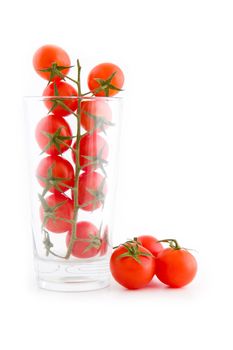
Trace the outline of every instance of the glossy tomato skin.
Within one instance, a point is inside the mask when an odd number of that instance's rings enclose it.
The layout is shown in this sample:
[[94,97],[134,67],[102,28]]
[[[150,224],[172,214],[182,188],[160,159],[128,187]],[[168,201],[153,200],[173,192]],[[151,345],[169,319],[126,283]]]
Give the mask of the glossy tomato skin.
[[[115,249],[111,257],[110,262],[110,266],[111,272],[115,280],[120,284],[126,288],[131,289],[137,289],[145,287],[152,279],[154,275],[155,267],[155,258],[152,256],[139,256],[141,263],[137,262],[134,258],[130,257],[125,257],[119,258],[120,255],[126,253],[127,249],[123,246],[119,246],[119,247]],[[139,252],[150,253],[147,249],[139,245]]]
[[[79,189],[78,196],[78,202],[81,207],[82,210],[89,211],[93,211],[101,207],[103,203],[102,203],[101,199],[103,199],[107,192],[107,186],[105,182],[105,179],[100,173],[94,172],[87,173],[85,172],[79,176],[78,191]],[[99,192],[96,197],[93,193],[92,195],[93,191],[98,192]]]
[[164,249],[162,245],[155,237],[148,235],[144,235],[137,237],[138,243],[139,241],[142,245],[144,247],[150,251],[155,257]]
[[[92,133],[94,134],[84,134],[81,138],[80,142],[79,157],[80,165],[84,171],[88,172],[93,171],[99,167],[99,161],[95,162],[95,158],[99,155],[101,155],[101,159],[106,162],[108,155],[108,145],[105,139],[96,133]],[[76,157],[75,152],[72,152],[72,157],[74,162],[76,161]],[[73,146],[74,151],[76,148],[76,141]],[[88,159],[85,157],[90,157],[93,159]],[[94,162],[94,165],[89,163]]]
[[[71,254],[76,257],[79,258],[90,258],[97,255],[99,251],[101,243],[99,236],[99,233],[97,227],[91,223],[90,222],[82,221],[83,222],[78,222],[76,226],[76,235],[77,241],[74,243]],[[66,237],[66,244],[68,248],[69,244],[71,237],[71,231],[69,231]],[[94,245],[94,241],[95,242],[95,246],[91,247],[92,241]]]
[[[108,127],[109,121],[111,124],[112,118],[112,112],[110,107],[105,101],[97,100],[91,100],[89,101],[83,101],[81,104],[81,119],[80,117],[82,127],[88,132],[92,132],[96,131],[98,132],[105,131]],[[95,118],[91,117],[90,114],[94,116],[95,116]],[[101,120],[102,118],[102,124],[101,122],[100,118]]]
[[[69,97],[65,99],[62,99],[62,103],[64,103],[69,110],[68,110],[64,107],[60,105],[56,105],[55,108],[52,109],[52,113],[57,116],[61,117],[70,115],[73,112],[71,111],[75,112],[78,106],[78,102],[77,97],[78,96],[77,92],[73,86],[65,82],[61,81],[53,83],[52,83],[47,86],[43,92],[43,96],[46,97],[54,97],[54,99],[44,99],[45,106],[50,110],[54,105],[56,98],[59,99],[59,95],[61,97]],[[56,95],[56,91],[55,87],[56,87],[58,92],[58,96]]]
[[[33,65],[35,70],[38,74],[41,77],[47,80],[51,79],[50,78],[50,72],[42,72],[39,70],[43,69],[50,68],[53,63],[57,63],[57,66],[62,66],[69,67],[71,64],[70,59],[68,55],[65,50],[57,46],[53,45],[45,45],[41,47],[35,52],[35,53],[33,57]],[[65,69],[60,72],[65,75],[69,72],[69,68]],[[57,76],[52,79],[57,81],[61,79],[61,78]]]
[[[69,220],[73,219],[73,201],[65,195],[57,193],[58,194],[52,194],[46,198],[45,199],[46,202],[49,207],[53,207],[63,202],[65,202],[55,210],[55,214],[56,218],[55,219],[49,218],[46,222],[44,226],[45,228],[54,233],[62,233],[66,232],[71,229],[71,223],[65,221],[59,220],[62,218]],[[42,205],[40,208],[40,214],[41,220],[43,223],[45,211]]]
[[[60,129],[59,135],[63,137],[71,137],[72,133],[69,125],[65,120],[64,118],[53,115],[49,115],[41,119],[37,125],[35,132],[35,136],[38,144],[42,151],[43,150],[44,150],[50,141],[51,139],[44,133],[48,133],[51,135],[55,134]],[[46,148],[45,153],[52,155],[57,155],[61,153],[63,153],[71,146],[72,140],[70,139],[64,139],[63,142],[60,142],[58,147],[56,147],[53,143],[47,150]]]
[[[46,187],[46,177],[48,180],[49,169],[52,169],[52,178],[60,178],[65,180],[57,180],[57,186],[52,186],[52,182],[55,179],[51,179],[51,181],[49,184],[49,191],[53,193],[65,192],[69,190],[69,187],[74,187],[74,171],[72,166],[70,162],[64,158],[57,156],[47,156],[49,157],[42,158],[37,168],[36,172],[38,181],[42,187]],[[41,178],[45,179],[44,182]]]
[[165,284],[171,287],[175,288],[179,288],[184,286],[191,282],[195,276],[197,271],[197,264],[196,260],[193,255],[186,250],[180,249],[166,248],[158,254],[156,261],[156,266],[155,273],[159,280]]
[[[105,92],[102,90],[98,92],[94,91],[100,87],[100,84],[94,79],[99,78],[105,80],[107,80],[115,71],[116,73],[111,82],[112,85],[120,89],[123,87],[124,81],[124,75],[122,71],[117,65],[110,63],[101,63],[93,68],[90,72],[88,76],[88,86],[90,90],[91,91],[97,96],[106,96]],[[109,96],[113,96],[119,92],[117,90],[109,89]]]

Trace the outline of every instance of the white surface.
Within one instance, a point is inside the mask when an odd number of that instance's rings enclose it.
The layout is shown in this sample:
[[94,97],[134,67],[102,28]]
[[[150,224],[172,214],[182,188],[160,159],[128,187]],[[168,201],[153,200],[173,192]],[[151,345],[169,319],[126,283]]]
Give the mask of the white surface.
[[[233,15],[232,1],[127,1],[112,2],[108,1],[23,1],[4,2],[1,11],[1,85],[1,217],[1,297],[0,316],[2,320],[0,346],[6,350],[19,348],[42,349],[100,349],[119,348],[190,349],[232,349],[231,322],[233,307],[232,301],[233,189],[233,169],[232,165],[233,143],[233,51],[232,47]],[[33,278],[32,255],[26,191],[27,187],[21,123],[21,95],[26,94],[40,94],[41,84],[31,68],[31,56],[36,48],[47,42],[55,43],[69,50],[74,58],[78,55],[86,67],[82,73],[87,74],[89,68],[102,61],[113,61],[121,65],[126,74],[125,113],[120,182],[118,196],[115,243],[140,233],[154,233],[160,238],[168,236],[176,237],[184,246],[198,249],[199,274],[193,284],[181,291],[157,287],[131,292],[125,290],[113,283],[111,287],[102,291],[78,294],[61,294],[36,290]]]

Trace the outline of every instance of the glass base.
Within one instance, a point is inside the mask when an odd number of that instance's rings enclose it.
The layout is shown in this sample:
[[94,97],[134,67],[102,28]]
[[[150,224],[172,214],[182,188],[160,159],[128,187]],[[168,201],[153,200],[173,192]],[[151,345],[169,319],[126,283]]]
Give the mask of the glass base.
[[37,282],[39,287],[48,290],[66,292],[77,292],[97,290],[109,286],[110,282],[109,262],[107,258],[93,260],[61,262],[62,261],[51,261],[35,258],[35,266],[37,277]]
[[78,292],[91,291],[101,289],[109,286],[110,282],[109,280],[103,281],[86,281],[72,282],[66,281],[54,282],[42,280],[38,280],[38,284],[39,288],[40,288],[52,291],[69,292]]

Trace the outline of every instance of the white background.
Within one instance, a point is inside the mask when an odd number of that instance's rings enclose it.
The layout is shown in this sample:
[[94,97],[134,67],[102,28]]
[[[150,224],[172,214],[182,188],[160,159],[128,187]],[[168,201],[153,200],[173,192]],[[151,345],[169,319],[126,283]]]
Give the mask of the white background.
[[[118,349],[122,348],[187,349],[232,349],[231,322],[233,307],[232,299],[233,171],[232,163],[233,147],[233,47],[233,14],[232,1],[199,0],[155,1],[78,1],[21,1],[5,1],[1,9],[1,52],[0,56],[1,78],[0,90],[1,106],[1,240],[0,259],[1,299],[0,316],[2,320],[0,343],[2,349]],[[154,282],[147,289],[130,292],[113,283],[110,288],[101,291],[77,294],[63,294],[37,290],[34,280],[27,196],[27,185],[22,134],[21,95],[42,93],[31,65],[32,53],[44,43],[53,43],[64,47],[74,59],[79,56],[87,71],[98,62],[112,61],[120,65],[126,73],[124,124],[122,143],[121,172],[118,193],[115,243],[138,234],[154,234],[160,237],[176,237],[183,246],[196,249],[199,268],[198,276],[191,285],[181,290],[165,289]]]

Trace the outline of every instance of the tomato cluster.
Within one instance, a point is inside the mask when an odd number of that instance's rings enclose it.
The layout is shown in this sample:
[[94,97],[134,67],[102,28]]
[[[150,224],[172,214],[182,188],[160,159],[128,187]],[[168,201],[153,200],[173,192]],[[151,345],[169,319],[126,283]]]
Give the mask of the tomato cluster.
[[[180,247],[175,239],[169,239],[158,241],[154,236],[140,236],[131,240],[117,247],[116,248],[111,257],[110,264],[111,271],[113,276],[117,282],[126,288],[131,289],[136,289],[145,287],[152,279],[156,275],[158,279],[169,287],[178,288],[182,287],[190,283],[196,275],[197,269],[197,263],[195,257],[186,249]],[[164,248],[160,242],[165,242],[169,244],[169,248]]]
[[[97,255],[102,256],[108,252],[108,226],[102,227],[102,222],[98,228],[92,222],[80,220],[79,212],[93,212],[102,208],[108,191],[106,167],[110,150],[105,136],[109,127],[113,126],[112,119],[112,112],[107,99],[102,97],[114,96],[121,90],[124,83],[124,75],[119,67],[111,63],[103,63],[96,66],[89,72],[87,84],[91,91],[81,94],[80,67],[78,60],[78,77],[77,81],[67,75],[71,67],[71,62],[69,56],[62,48],[52,45],[45,45],[37,50],[33,58],[33,64],[37,73],[48,82],[43,92],[43,100],[48,112],[37,124],[35,132],[36,140],[43,156],[38,165],[36,172],[37,179],[42,189],[39,197],[41,204],[39,212],[42,224],[46,254],[51,254],[65,258],[72,256],[80,259],[91,258]],[[110,262],[110,269],[115,280],[123,286],[130,289],[138,289],[146,286],[152,279],[156,275],[159,280],[170,287],[178,288],[186,285],[192,281],[197,271],[197,261],[191,253],[178,245],[177,240],[171,239],[158,241],[154,236],[140,236],[117,247],[112,254]],[[66,255],[61,256],[50,249],[54,246],[49,235],[66,233],[65,242]],[[70,118],[76,121],[76,131],[71,127]],[[168,249],[163,247],[162,242],[169,243]],[[66,82],[71,80],[77,87]]]
[[[108,247],[108,227],[103,228],[103,232],[101,236],[102,223],[98,229],[92,222],[79,220],[78,211],[94,212],[103,206],[107,191],[106,172],[105,168],[108,160],[109,148],[105,135],[108,128],[113,125],[112,120],[112,112],[107,100],[101,97],[114,95],[120,91],[124,82],[124,75],[119,67],[111,63],[103,63],[96,66],[89,72],[88,81],[89,92],[82,94],[80,80],[76,81],[68,76],[71,66],[69,55],[60,47],[53,45],[44,45],[36,51],[33,58],[33,64],[37,73],[48,82],[43,92],[43,100],[48,112],[37,124],[35,132],[35,138],[44,156],[39,163],[36,172],[37,179],[42,189],[39,198],[41,203],[40,210],[40,215],[42,223],[42,230],[47,237],[44,241],[47,254],[52,253],[51,249],[53,245],[48,237],[51,232],[56,234],[65,233],[67,254],[63,257],[67,258],[71,255],[77,258],[89,258],[98,254],[102,255],[106,254]],[[70,118],[76,121],[76,132],[72,131]],[[72,81],[77,87],[67,83],[67,79]],[[83,97],[89,94],[93,97]]]

